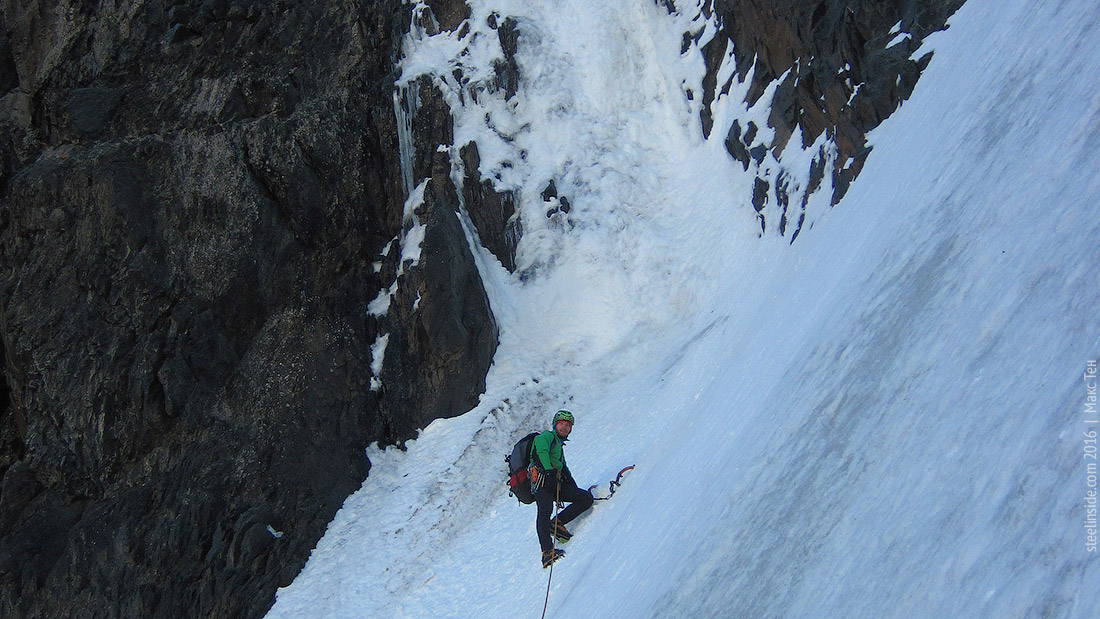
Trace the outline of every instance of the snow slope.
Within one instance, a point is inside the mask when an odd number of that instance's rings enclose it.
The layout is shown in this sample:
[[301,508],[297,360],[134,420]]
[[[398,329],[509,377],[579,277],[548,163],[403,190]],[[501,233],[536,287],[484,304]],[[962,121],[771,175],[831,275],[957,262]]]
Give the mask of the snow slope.
[[[516,101],[468,96],[501,52],[491,31],[409,37],[403,75],[435,74],[458,111],[455,143],[478,139],[484,173],[521,192],[525,230],[517,258],[522,276],[511,276],[485,251],[480,264],[501,329],[501,343],[480,406],[458,418],[434,422],[405,451],[367,449],[374,468],[360,491],[348,498],[295,583],[280,591],[270,617],[539,616],[547,586],[533,526],[534,511],[505,495],[502,454],[525,432],[546,426],[557,407],[569,407],[579,417],[566,452],[578,482],[605,483],[625,464],[638,465],[615,497],[578,519],[566,558],[552,572],[549,617],[735,616],[742,617],[1100,617],[1100,563],[1086,547],[1086,498],[1087,363],[1100,357],[1100,179],[1100,93],[1100,6],[1087,1],[970,0],[926,46],[936,52],[910,100],[871,135],[875,150],[841,204],[827,210],[828,188],[811,198],[808,224],[794,244],[760,232],[748,200],[752,180],[724,154],[721,126],[767,113],[742,106],[736,90],[716,103],[714,140],[702,140],[696,107],[683,93],[703,77],[697,54],[680,55],[681,32],[711,28],[690,11],[671,16],[648,0],[612,4],[564,0],[546,8],[502,0],[471,3],[475,25],[495,10],[520,20],[521,89]],[[548,216],[539,194],[551,177],[574,208]],[[459,62],[471,83],[447,82]]]

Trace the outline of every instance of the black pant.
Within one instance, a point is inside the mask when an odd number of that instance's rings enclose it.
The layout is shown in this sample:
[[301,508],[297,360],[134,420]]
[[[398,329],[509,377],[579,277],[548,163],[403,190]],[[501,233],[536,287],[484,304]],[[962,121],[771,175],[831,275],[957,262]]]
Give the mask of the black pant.
[[[579,489],[569,473],[565,473],[559,483],[555,471],[545,472],[545,480],[542,486],[535,495],[537,511],[536,529],[542,551],[550,551],[554,546],[550,528],[556,496],[559,502],[571,504],[558,514],[558,522],[563,525],[570,522],[592,506],[594,497],[588,491]],[[560,491],[558,487],[560,482]]]

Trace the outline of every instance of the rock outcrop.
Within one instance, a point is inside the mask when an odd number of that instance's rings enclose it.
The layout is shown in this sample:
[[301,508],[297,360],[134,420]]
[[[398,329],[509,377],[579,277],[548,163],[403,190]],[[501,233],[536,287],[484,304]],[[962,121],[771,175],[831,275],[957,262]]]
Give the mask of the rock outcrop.
[[[830,180],[832,205],[838,203],[862,168],[870,152],[865,135],[893,113],[911,93],[932,52],[912,57],[928,34],[945,28],[947,18],[963,4],[963,0],[923,0],[880,2],[865,0],[716,0],[708,7],[720,24],[719,33],[702,48],[708,71],[703,86],[703,107],[700,119],[705,135],[714,129],[709,105],[719,93],[730,90],[730,83],[717,84],[718,70],[731,41],[739,80],[751,79],[746,101],[753,105],[773,82],[779,81],[772,96],[768,127],[774,130],[768,139],[761,139],[760,126],[733,124],[726,138],[727,152],[748,169],[761,166],[769,153],[778,157],[797,130],[802,139],[796,148],[809,148],[824,133],[833,152],[818,151],[809,170],[783,170],[781,165],[758,178],[752,201],[766,230],[765,204],[774,204],[778,219],[770,224],[793,240],[801,229],[809,196],[820,188],[826,175]],[[808,187],[790,188],[791,178],[808,172]],[[684,33],[686,45],[694,33]]]

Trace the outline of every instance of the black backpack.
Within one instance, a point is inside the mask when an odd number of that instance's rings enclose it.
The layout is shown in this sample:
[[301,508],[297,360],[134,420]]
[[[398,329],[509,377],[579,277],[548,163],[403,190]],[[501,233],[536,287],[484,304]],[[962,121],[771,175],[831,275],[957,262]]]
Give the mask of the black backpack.
[[533,439],[538,436],[539,432],[532,432],[517,442],[510,455],[505,456],[505,460],[508,465],[509,478],[508,483],[510,496],[515,496],[522,504],[532,504],[535,500],[534,493],[532,492],[528,478],[528,470],[530,466]]

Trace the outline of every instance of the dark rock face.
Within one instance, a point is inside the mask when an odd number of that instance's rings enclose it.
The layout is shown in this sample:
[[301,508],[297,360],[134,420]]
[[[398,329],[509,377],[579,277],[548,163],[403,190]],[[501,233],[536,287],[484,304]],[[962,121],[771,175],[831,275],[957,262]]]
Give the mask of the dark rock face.
[[[410,23],[409,7],[398,0],[352,5],[221,0],[194,4],[78,2],[6,4],[0,18],[0,360],[0,615],[7,617],[261,616],[271,604],[276,587],[290,583],[345,497],[359,487],[369,468],[363,449],[370,442],[401,443],[434,418],[459,414],[475,404],[496,345],[496,329],[455,209],[455,188],[433,179],[419,219],[426,228],[421,262],[403,270],[387,317],[369,317],[365,308],[398,273],[398,252],[383,253],[406,225],[392,92],[400,40]],[[382,389],[371,390],[371,342],[385,331],[393,336],[381,368]],[[437,145],[450,139],[431,133],[415,144],[426,178]],[[450,114],[439,106],[425,110],[417,125],[444,127]]]
[[[758,182],[752,201],[759,213],[767,196],[780,206],[779,232],[795,238],[801,228],[808,196],[817,189],[826,173],[832,180],[832,205],[840,200],[870,154],[865,135],[896,110],[911,93],[931,54],[910,60],[926,35],[944,28],[947,18],[963,4],[963,0],[892,0],[888,2],[860,0],[715,0],[711,9],[722,23],[717,36],[702,49],[708,68],[704,86],[701,121],[705,135],[714,129],[708,106],[730,84],[717,84],[717,72],[728,43],[732,40],[740,80],[755,67],[747,100],[753,104],[771,83],[790,71],[775,90],[769,126],[775,129],[775,137],[766,144],[757,140],[755,126],[742,127],[735,123],[725,141],[730,155],[749,169],[753,161],[759,166],[767,151],[782,152],[797,127],[801,130],[803,148],[810,146],[824,132],[837,151],[828,170],[824,152],[818,154],[810,171],[810,183],[793,202],[783,173]],[[769,224],[761,214],[762,229]],[[685,33],[685,46],[693,34]],[[890,32],[900,22],[899,32]]]
[[495,255],[509,272],[514,272],[516,267],[515,261],[516,249],[521,231],[515,205],[515,196],[513,192],[497,192],[489,180],[481,178],[477,171],[480,161],[477,143],[471,142],[461,148],[460,152],[465,172],[463,191],[466,208],[479,235],[480,242]]
[[433,402],[424,402],[411,397],[387,400],[382,409],[385,421],[399,434],[408,435],[438,418],[448,417],[476,406],[478,392],[453,388],[454,384],[477,384],[483,389],[486,366],[462,367],[467,359],[491,359],[496,347],[498,333],[495,325],[476,318],[490,314],[488,299],[483,289],[457,213],[459,207],[457,191],[449,177],[445,153],[440,153],[443,162],[427,182],[423,204],[416,210],[425,227],[419,270],[398,281],[401,299],[420,299],[418,309],[411,303],[399,302],[383,321],[390,338],[394,359],[384,367],[380,377],[382,385],[409,385],[412,390],[442,394]]

